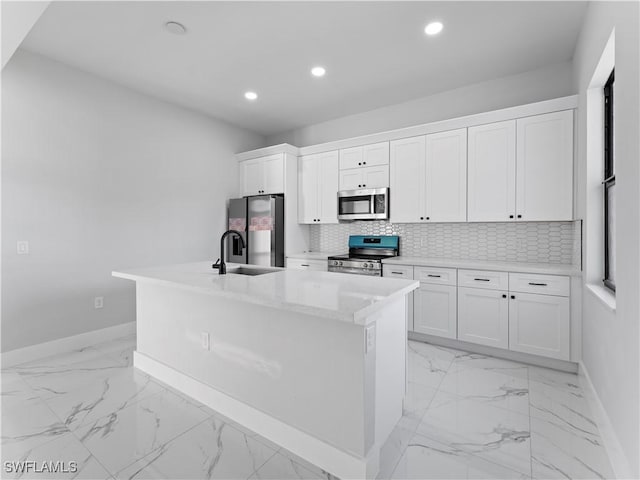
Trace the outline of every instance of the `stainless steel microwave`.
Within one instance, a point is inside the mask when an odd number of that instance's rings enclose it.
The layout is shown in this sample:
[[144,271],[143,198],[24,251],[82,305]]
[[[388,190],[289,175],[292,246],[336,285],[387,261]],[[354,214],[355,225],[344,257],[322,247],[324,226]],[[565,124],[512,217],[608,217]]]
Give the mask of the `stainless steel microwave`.
[[338,219],[343,221],[356,220],[384,220],[389,218],[389,188],[384,188],[351,190],[338,192]]

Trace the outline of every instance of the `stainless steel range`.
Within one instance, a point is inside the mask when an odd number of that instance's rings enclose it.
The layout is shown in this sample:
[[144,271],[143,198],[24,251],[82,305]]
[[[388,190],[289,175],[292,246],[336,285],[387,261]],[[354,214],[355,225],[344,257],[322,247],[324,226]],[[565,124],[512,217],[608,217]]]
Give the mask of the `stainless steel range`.
[[382,260],[391,257],[399,255],[399,236],[369,236],[351,235],[349,238],[349,253],[344,255],[340,255],[328,257],[328,271],[373,276],[382,276]]

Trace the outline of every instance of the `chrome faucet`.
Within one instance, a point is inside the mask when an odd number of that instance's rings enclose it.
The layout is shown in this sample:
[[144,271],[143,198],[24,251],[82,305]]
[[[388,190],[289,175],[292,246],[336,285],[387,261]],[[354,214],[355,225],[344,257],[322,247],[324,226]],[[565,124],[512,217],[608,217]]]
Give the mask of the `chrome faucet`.
[[245,248],[245,243],[241,233],[236,230],[228,230],[222,234],[220,241],[220,257],[216,263],[212,265],[212,268],[219,270],[219,275],[226,274],[225,251],[225,240],[227,236],[232,235],[237,235],[239,238],[241,246],[241,250]]

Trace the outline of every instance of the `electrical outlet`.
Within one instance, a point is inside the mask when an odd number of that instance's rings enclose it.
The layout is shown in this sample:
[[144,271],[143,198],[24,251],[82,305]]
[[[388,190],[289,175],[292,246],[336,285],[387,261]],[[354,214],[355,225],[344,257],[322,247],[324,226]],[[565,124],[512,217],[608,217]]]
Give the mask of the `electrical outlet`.
[[103,308],[104,298],[104,297],[99,296],[101,297],[94,297],[94,307],[95,309],[99,309]]
[[25,240],[21,241],[17,241],[17,253],[18,255],[22,255],[29,254],[29,242]]
[[375,325],[371,325],[365,329],[365,353],[367,353],[371,351],[375,348]]
[[201,340],[202,348],[206,350],[210,350],[210,337],[208,332],[202,332],[201,335]]

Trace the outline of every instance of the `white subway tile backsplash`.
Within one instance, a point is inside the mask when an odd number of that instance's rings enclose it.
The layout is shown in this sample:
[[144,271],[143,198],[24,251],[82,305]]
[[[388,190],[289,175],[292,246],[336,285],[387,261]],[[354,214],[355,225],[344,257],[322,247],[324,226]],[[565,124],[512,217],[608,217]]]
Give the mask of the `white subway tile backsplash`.
[[575,265],[580,265],[581,249],[581,222],[467,223],[397,224],[381,221],[360,221],[333,225],[311,225],[311,251],[339,251],[347,249],[349,235],[359,234],[372,235],[399,235],[401,239],[401,254],[409,256],[496,261],[528,262]]

